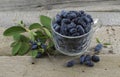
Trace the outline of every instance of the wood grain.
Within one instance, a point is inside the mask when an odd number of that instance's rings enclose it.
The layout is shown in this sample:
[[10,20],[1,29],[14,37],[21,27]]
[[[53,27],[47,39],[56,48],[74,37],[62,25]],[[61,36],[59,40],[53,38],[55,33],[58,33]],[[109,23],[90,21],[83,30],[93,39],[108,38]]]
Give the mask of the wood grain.
[[[0,0],[0,11],[35,11],[46,10],[57,9],[62,8],[77,7],[88,7],[88,6],[92,7],[90,6],[94,7],[98,7],[98,6],[103,8],[104,5],[105,7],[104,11],[106,8],[106,11],[109,7],[109,10],[119,11],[120,9],[117,7],[120,7],[119,4],[120,6],[120,1],[118,0]],[[90,8],[86,9],[89,10],[89,9]]]
[[63,56],[59,56],[55,58],[54,57],[54,61],[51,61],[47,58],[45,58],[37,60],[36,64],[32,65],[30,62],[30,58],[32,57],[26,56],[22,57],[18,56],[14,57],[8,57],[6,56],[0,57],[0,77],[10,77],[8,76],[13,77],[102,77],[100,76],[105,77],[119,77],[120,75],[119,70],[120,72],[120,65],[119,60],[120,62],[120,56],[118,55],[100,55],[101,61],[99,63],[95,63],[95,66],[90,68],[91,67],[87,67],[83,65],[80,65],[78,64],[71,68],[67,68],[63,66],[65,62],[66,62],[71,59],[71,57]]

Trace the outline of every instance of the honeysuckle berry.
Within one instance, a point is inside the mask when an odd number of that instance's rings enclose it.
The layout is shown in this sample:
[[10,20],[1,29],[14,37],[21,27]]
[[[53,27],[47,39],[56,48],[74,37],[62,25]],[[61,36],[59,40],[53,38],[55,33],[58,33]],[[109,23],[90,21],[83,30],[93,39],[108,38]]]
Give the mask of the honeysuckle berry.
[[100,60],[99,56],[93,55],[92,57],[92,61],[97,62],[101,61]]
[[100,52],[103,46],[100,42],[99,44],[96,45],[94,49],[95,52],[98,53]]
[[68,61],[66,64],[66,67],[71,67],[75,65],[75,61],[74,60],[70,60],[72,61]]

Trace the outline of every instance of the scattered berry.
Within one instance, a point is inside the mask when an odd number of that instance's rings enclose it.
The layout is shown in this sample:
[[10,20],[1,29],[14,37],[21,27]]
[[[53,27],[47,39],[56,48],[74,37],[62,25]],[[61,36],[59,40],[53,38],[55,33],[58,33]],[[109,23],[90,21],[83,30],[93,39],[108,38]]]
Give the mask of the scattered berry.
[[85,55],[81,55],[80,58],[80,64],[84,64],[85,60],[86,55],[85,57]]
[[103,46],[100,42],[99,45],[98,43],[94,49],[95,52],[99,53]]
[[91,57],[89,54],[87,56],[86,54],[85,61],[91,61]]
[[94,65],[95,64],[91,61],[87,61],[86,60],[85,65],[89,67],[93,67]]
[[92,57],[92,61],[97,62],[101,61],[100,60],[99,56],[93,55]]
[[70,60],[72,61],[67,62],[66,66],[69,67],[71,67],[75,65],[75,61],[74,60]]

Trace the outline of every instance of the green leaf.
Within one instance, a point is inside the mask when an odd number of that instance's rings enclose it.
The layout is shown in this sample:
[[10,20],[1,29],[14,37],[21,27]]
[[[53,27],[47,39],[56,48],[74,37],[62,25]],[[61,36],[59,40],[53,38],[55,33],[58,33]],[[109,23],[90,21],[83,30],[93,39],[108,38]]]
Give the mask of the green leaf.
[[41,15],[40,17],[40,21],[42,25],[48,29],[51,29],[51,18],[47,17],[48,16]]
[[17,43],[16,41],[12,43],[11,43],[10,47],[14,47]]
[[19,26],[15,26],[11,27],[5,30],[3,34],[5,36],[9,36],[14,35],[20,33],[26,32],[26,31],[23,27]]
[[19,50],[22,45],[22,43],[21,42],[17,42],[17,44],[13,46],[12,51],[12,55],[16,55],[17,54]]
[[111,45],[111,43],[103,43],[103,45]]
[[34,29],[41,28],[41,25],[38,23],[35,23],[31,24],[29,28],[30,30]]
[[96,39],[97,43],[101,43],[99,39],[97,37]]
[[37,55],[38,54],[38,50],[31,50],[30,52],[31,56],[35,58]]
[[19,41],[20,41],[20,36],[22,35],[18,34],[14,34],[16,35],[13,35],[14,40]]
[[47,36],[51,38],[52,36],[49,30],[45,28],[43,28],[45,33],[46,33]]
[[16,34],[13,36],[14,40],[24,42],[29,42],[31,40],[29,38],[23,35],[20,34]]
[[18,52],[18,55],[24,55],[28,52],[29,48],[30,48],[29,43],[22,42],[22,44]]
[[31,40],[29,38],[23,35],[20,35],[20,41],[23,42],[29,42]]

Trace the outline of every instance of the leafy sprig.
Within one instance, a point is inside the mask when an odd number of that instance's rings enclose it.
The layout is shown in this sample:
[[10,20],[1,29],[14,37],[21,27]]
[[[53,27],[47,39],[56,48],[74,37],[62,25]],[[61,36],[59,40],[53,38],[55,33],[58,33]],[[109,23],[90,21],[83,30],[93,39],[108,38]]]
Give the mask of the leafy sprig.
[[[12,55],[24,55],[28,53],[32,54],[31,55],[31,56],[36,57],[39,51],[40,52],[42,53],[40,54],[49,53],[52,51],[53,51],[52,48],[54,45],[52,40],[51,29],[51,18],[47,17],[48,16],[41,15],[40,18],[40,22],[38,23],[33,23],[29,26],[25,25],[23,21],[21,21],[16,25],[18,26],[13,26],[5,30],[3,34],[5,36],[12,36],[14,41],[13,42],[12,44],[11,42],[12,51]],[[33,50],[32,48],[31,50],[32,44],[29,42],[37,42],[35,43],[39,46],[37,48]],[[41,47],[43,46],[41,45],[45,45],[47,46],[46,49]],[[37,40],[39,39],[40,41]]]

